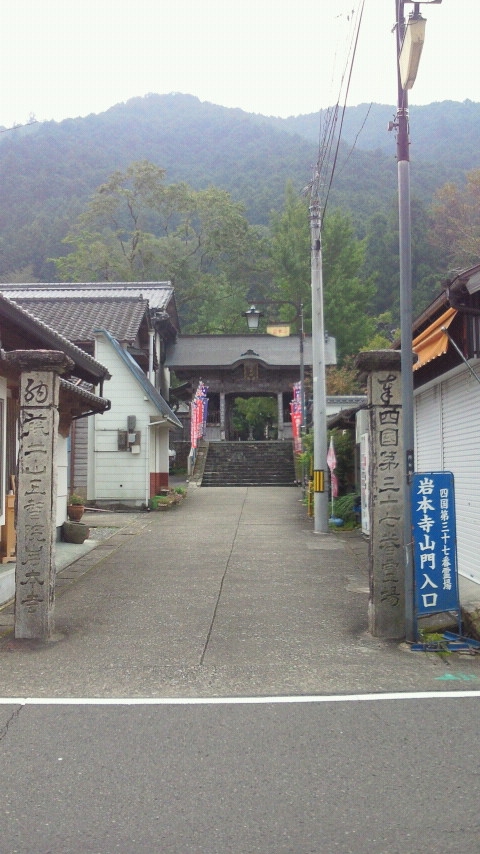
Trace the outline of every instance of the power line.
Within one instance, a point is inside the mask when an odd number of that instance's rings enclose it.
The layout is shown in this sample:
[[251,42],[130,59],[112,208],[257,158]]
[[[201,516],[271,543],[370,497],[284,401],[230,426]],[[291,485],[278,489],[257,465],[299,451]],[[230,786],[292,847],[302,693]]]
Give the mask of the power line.
[[[352,39],[347,56],[344,72],[343,71],[339,93],[334,111],[334,121],[332,121],[330,132],[330,139],[328,149],[328,159],[323,158],[322,167],[324,162],[326,162],[325,172],[329,167],[330,158],[333,147],[335,136],[335,131],[338,120],[340,97],[346,74],[348,69],[347,81],[341,114],[339,131],[336,140],[335,150],[328,180],[328,185],[325,198],[322,207],[321,219],[322,225],[324,219],[338,160],[339,149],[347,101],[358,44],[359,35],[363,16],[365,0],[362,0],[358,20],[352,34]],[[319,149],[319,159],[317,162],[317,169],[320,162],[321,156],[321,152]]]

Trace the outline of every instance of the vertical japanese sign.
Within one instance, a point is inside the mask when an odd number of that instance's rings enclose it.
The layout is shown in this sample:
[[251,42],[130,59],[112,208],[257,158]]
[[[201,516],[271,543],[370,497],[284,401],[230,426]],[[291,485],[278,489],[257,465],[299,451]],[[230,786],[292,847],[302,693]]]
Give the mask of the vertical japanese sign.
[[208,405],[207,387],[200,381],[191,404],[191,448],[197,448],[198,440],[202,438],[206,435],[207,412]]
[[294,452],[297,453],[302,453],[302,439],[301,435],[302,417],[301,388],[301,383],[300,382],[293,384],[293,398],[290,404],[290,410],[292,426],[292,433]]
[[370,467],[370,453],[368,432],[360,434],[360,475],[361,497],[361,523],[362,533],[366,536],[370,536],[370,479],[369,475]]
[[418,615],[448,611],[459,611],[458,580],[456,542],[456,530],[454,484],[453,474],[449,472],[435,472],[414,474],[412,486],[412,522],[414,553],[416,607]]

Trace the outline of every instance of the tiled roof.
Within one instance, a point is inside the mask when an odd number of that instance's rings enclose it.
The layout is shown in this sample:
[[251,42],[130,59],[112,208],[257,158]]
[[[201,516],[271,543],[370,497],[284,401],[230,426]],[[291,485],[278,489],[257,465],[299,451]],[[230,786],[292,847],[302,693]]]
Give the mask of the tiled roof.
[[0,293],[0,312],[12,322],[19,325],[26,330],[40,335],[42,342],[48,343],[52,347],[64,352],[75,362],[76,368],[75,373],[84,378],[85,370],[89,375],[88,380],[93,377],[97,380],[111,378],[108,369],[61,334],[32,312],[10,300]]
[[[166,365],[173,370],[178,367],[230,366],[247,358],[257,359],[273,367],[282,367],[298,365],[300,358],[300,344],[298,335],[284,337],[260,334],[247,335],[194,335],[178,336],[175,342],[167,347]],[[336,364],[335,346],[335,339],[330,338],[326,344],[326,364]],[[304,365],[312,365],[312,344],[310,336],[304,339]]]
[[119,341],[131,343],[136,340],[141,323],[148,309],[147,301],[134,296],[117,298],[88,296],[81,299],[68,296],[61,298],[40,296],[28,297],[9,290],[5,293],[11,300],[57,330],[61,330],[63,335],[71,341],[80,342],[93,341],[94,331],[100,328],[105,328]]
[[169,302],[172,298],[174,290],[170,282],[129,282],[83,283],[7,284],[0,287],[9,299],[40,297],[44,299],[48,298],[65,299],[80,299],[85,300],[102,297],[115,298],[135,297],[147,300],[151,309],[166,310]]
[[60,389],[68,393],[72,394],[81,399],[97,412],[103,413],[111,408],[111,400],[97,396],[93,392],[89,391],[83,386],[76,384],[62,378],[60,378]]

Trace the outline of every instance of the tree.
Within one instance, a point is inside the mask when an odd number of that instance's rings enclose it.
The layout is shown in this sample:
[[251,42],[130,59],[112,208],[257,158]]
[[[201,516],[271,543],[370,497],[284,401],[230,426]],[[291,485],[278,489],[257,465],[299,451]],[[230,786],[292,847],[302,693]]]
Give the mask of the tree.
[[349,215],[337,210],[332,212],[325,220],[323,234],[324,313],[326,330],[336,338],[338,355],[340,362],[347,355],[356,354],[374,334],[376,322],[372,314],[371,304],[375,293],[375,286],[371,278],[363,278],[361,274],[365,249],[364,242],[355,238]]
[[235,399],[235,408],[233,414],[233,423],[238,433],[242,434],[243,438],[254,439],[261,439],[265,437],[265,431],[268,425],[269,429],[277,419],[277,403],[275,399],[271,397],[257,397],[243,398],[239,397]]
[[[371,309],[375,288],[372,277],[363,277],[362,272],[366,245],[355,237],[350,216],[337,210],[325,218],[322,237],[323,249],[324,316],[326,329],[337,340],[337,355],[340,361],[347,355],[357,353],[375,333],[375,321]],[[308,331],[311,327],[311,255],[309,225],[308,200],[296,194],[291,186],[287,184],[284,209],[281,214],[272,214],[270,252],[275,295],[279,298],[305,303],[305,327]]]
[[352,355],[345,358],[342,365],[337,365],[327,366],[326,373],[326,380],[327,394],[332,395],[360,395],[365,394],[365,386],[361,383],[358,372],[354,364],[354,356]]
[[379,211],[370,217],[366,224],[365,251],[363,274],[374,281],[376,285],[375,293],[372,302],[372,308],[375,314],[391,311],[398,301],[399,285],[399,250],[398,227],[398,209],[392,207],[387,214]]
[[291,183],[286,185],[284,207],[281,213],[271,212],[269,252],[274,282],[272,296],[304,304],[305,325],[308,330],[311,325],[311,283],[310,260],[311,256],[308,213],[308,206],[304,198],[296,193]]
[[447,183],[435,193],[431,211],[433,220],[432,243],[445,259],[449,268],[459,268],[464,269],[477,262],[480,255],[480,169],[468,172],[466,186],[460,187],[453,183]]
[[117,171],[96,190],[86,210],[65,240],[75,248],[66,257],[54,259],[61,279],[72,281],[86,280],[129,281],[166,280],[173,282],[183,328],[192,331],[229,331],[233,323],[232,301],[239,313],[234,322],[241,324],[241,311],[247,300],[247,293],[262,273],[262,238],[248,223],[241,204],[232,201],[228,193],[215,187],[195,191],[185,183],[166,185],[164,170],[147,161],[130,164],[124,172]]

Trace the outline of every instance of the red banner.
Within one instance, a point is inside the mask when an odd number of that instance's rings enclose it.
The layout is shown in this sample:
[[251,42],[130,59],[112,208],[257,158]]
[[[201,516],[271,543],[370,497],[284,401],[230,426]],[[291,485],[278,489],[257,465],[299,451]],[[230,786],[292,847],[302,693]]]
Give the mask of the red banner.
[[301,383],[295,383],[293,387],[293,398],[290,404],[290,411],[292,426],[292,433],[294,452],[297,453],[302,453],[302,439],[301,435],[302,419],[301,387]]

